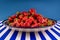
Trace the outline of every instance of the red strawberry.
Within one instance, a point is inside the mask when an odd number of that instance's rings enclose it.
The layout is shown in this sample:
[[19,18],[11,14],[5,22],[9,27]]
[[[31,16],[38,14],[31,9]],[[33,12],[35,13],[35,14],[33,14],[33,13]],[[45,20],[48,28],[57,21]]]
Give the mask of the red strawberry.
[[17,18],[15,18],[14,20],[14,24],[15,22],[16,24],[21,22],[21,20]]
[[30,23],[24,23],[25,27],[30,27]]
[[32,9],[29,10],[29,11],[31,14],[35,14],[36,12],[36,10],[32,8]]
[[39,17],[44,17],[40,14],[38,14]]
[[18,18],[16,18],[15,17],[14,22],[17,22]]
[[19,18],[22,19],[23,17],[23,15],[19,15]]
[[18,19],[19,24],[21,21],[21,19]]
[[37,23],[39,24],[37,25],[41,27],[41,23]]
[[22,21],[23,20],[25,20],[25,21],[29,18],[27,16],[23,17]]
[[16,18],[16,15],[12,15],[11,18],[14,18],[12,19]]
[[14,20],[10,17],[7,19],[10,21]]
[[27,27],[30,27],[30,23],[27,23]]
[[47,23],[43,23],[44,26],[47,26]]
[[43,19],[43,16],[38,15],[37,18],[38,19]]
[[12,23],[8,24],[13,27],[15,27],[16,24],[14,22]]
[[47,23],[48,21],[48,19],[47,18],[43,18],[42,23]]
[[21,24],[20,22],[21,26],[25,26],[23,24],[25,23],[21,22]]
[[34,22],[35,25],[37,22],[37,20],[32,21]]
[[24,11],[21,13],[25,16],[28,16],[28,13],[25,11]]
[[32,19],[28,19],[25,21],[31,24],[33,20]]
[[43,23],[44,20],[43,17],[38,16],[37,19],[40,23]]
[[35,15],[34,13],[34,17],[37,17],[38,16],[37,12]]
[[31,16],[28,18],[33,21],[34,21],[34,18]]
[[36,24],[34,24],[30,27],[38,27],[38,26],[37,22]]
[[16,27],[20,27],[21,25],[18,21],[16,24]]
[[44,19],[38,19],[39,23],[42,23],[42,20]]

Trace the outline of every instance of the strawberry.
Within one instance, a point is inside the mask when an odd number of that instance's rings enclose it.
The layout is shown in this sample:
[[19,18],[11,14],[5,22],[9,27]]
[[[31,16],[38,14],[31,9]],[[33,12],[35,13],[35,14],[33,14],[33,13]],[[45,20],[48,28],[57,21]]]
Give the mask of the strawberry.
[[37,22],[37,20],[32,21],[36,24]]
[[11,22],[13,19],[10,17],[7,19]]
[[30,23],[27,23],[27,27],[31,26],[30,25]]
[[25,27],[30,27],[30,23],[24,23]]
[[47,27],[47,23],[43,23],[45,27],[46,25]]
[[32,24],[31,28],[32,27],[38,27],[38,26],[37,22],[36,24]]
[[24,16],[22,20],[27,20],[28,18],[26,15],[25,18]]
[[21,20],[20,19],[17,20],[20,24]]
[[16,24],[16,27],[20,27],[21,25],[18,21]]
[[43,22],[47,22],[49,20],[47,18],[43,18]]
[[17,24],[13,23],[15,22],[8,24],[13,27]]
[[38,15],[37,20],[41,23],[45,22],[44,21],[43,17],[39,17]]
[[16,15],[12,15],[11,18],[14,18],[12,19],[16,18]]
[[41,23],[37,23],[39,24],[37,25],[41,27]]
[[28,16],[28,13],[25,11],[24,11],[21,13],[25,16]]
[[25,21],[31,24],[33,20],[32,19],[28,19]]
[[14,20],[15,23],[20,23],[22,21],[20,19],[16,18]]
[[34,13],[34,17],[37,17],[38,16],[37,12],[35,15]]
[[32,14],[32,15],[36,13],[36,10],[32,8],[32,9],[29,10],[30,14]]
[[42,20],[44,19],[38,19],[38,22],[41,23],[42,23]]
[[15,18],[14,21],[15,22],[19,19],[17,18]]
[[23,17],[23,15],[19,15],[19,19],[22,19]]
[[21,22],[20,21],[21,26],[25,26],[23,24],[25,23]]
[[31,16],[28,18],[33,21],[34,21],[34,18]]

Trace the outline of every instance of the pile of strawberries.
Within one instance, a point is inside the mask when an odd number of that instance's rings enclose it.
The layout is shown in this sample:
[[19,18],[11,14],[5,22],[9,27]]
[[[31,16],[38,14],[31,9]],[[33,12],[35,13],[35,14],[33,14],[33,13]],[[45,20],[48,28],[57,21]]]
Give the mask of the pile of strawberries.
[[33,9],[31,9],[27,12],[25,11],[21,12],[17,12],[17,13],[13,15],[8,18],[7,23],[9,26],[16,27],[22,27],[26,28],[37,27],[41,27],[53,25],[55,23],[53,21],[48,19],[48,18],[43,17],[41,14],[37,14],[35,9],[31,8]]

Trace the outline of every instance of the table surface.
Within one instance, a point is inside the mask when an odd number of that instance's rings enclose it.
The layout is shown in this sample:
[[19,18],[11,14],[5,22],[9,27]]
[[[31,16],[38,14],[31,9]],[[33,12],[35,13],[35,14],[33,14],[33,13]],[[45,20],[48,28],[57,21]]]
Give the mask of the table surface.
[[15,14],[15,12],[19,11],[23,11],[26,10],[27,12],[30,8],[34,8],[38,11],[36,12],[39,13],[46,17],[58,20],[60,20],[60,1],[56,0],[24,0],[26,1],[22,0],[0,0],[0,20],[3,20],[8,18],[8,16]]
[[56,25],[53,25],[55,26],[50,29],[44,31],[34,32],[22,32],[10,29],[1,23],[3,21],[0,21],[0,40],[60,40],[60,22],[56,23]]

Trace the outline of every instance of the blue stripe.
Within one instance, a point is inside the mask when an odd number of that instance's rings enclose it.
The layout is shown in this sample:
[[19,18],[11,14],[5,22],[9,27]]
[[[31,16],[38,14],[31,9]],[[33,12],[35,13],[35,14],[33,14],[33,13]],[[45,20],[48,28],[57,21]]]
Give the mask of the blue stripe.
[[58,27],[54,26],[56,29],[60,30]]
[[52,40],[58,40],[47,30],[45,30],[45,31]]
[[0,24],[1,24],[1,23],[0,22]]
[[22,32],[21,40],[25,40],[26,34],[26,32]]
[[60,25],[56,24],[56,25],[60,27]]
[[15,31],[10,39],[11,40],[15,40],[18,33],[18,31]]
[[4,28],[0,30],[0,33],[5,29],[7,28],[5,26]]
[[1,38],[1,39],[5,39],[7,35],[8,35],[11,30],[12,29],[10,29],[6,31]]
[[60,37],[60,33],[57,32],[57,31],[52,28],[50,29]]
[[40,37],[41,37],[42,40],[46,40],[46,39],[42,33],[41,31],[39,32],[38,32]]
[[4,40],[2,39],[0,38],[0,40]]
[[30,32],[30,39],[32,40],[36,40],[36,38],[34,32]]
[[1,24],[1,23],[0,22],[0,24]]

